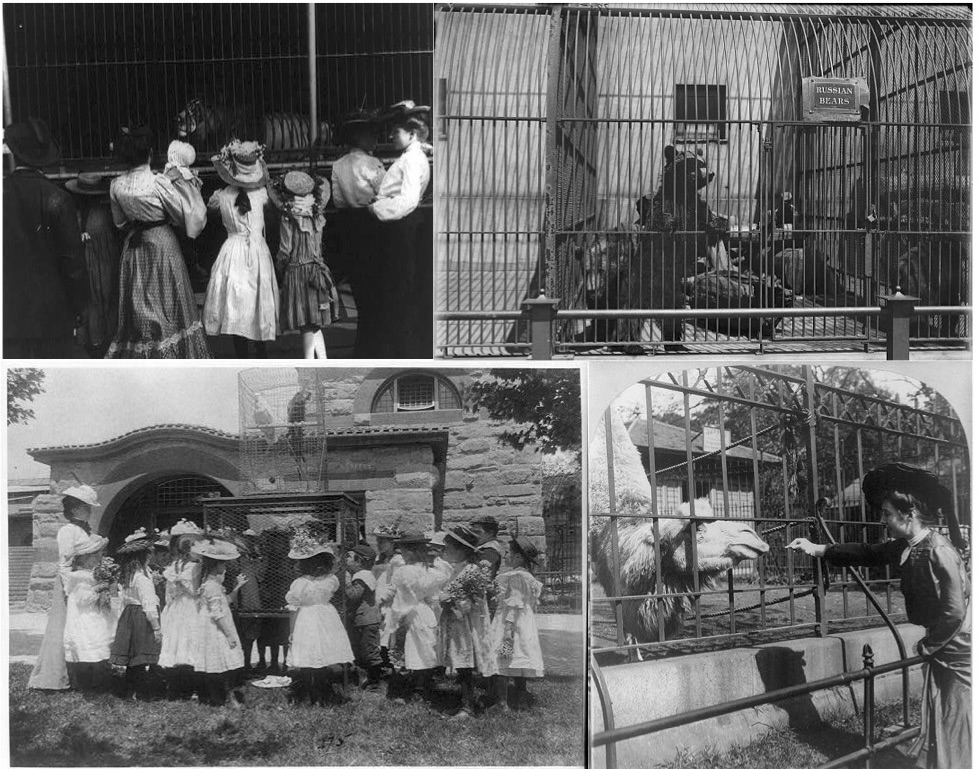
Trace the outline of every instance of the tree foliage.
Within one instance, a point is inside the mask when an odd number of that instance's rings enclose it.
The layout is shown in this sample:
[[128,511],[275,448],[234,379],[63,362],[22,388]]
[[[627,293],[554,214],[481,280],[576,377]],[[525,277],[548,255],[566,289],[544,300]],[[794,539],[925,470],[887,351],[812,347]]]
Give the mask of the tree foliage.
[[581,454],[581,392],[579,371],[560,369],[531,370],[525,369],[493,369],[470,387],[468,408],[474,412],[484,408],[493,421],[515,423],[504,427],[499,437],[503,443],[519,450],[532,446],[545,453],[553,453],[559,450],[572,451],[578,459]]
[[7,401],[8,407],[7,422],[8,426],[14,424],[25,424],[35,416],[33,410],[24,404],[32,403],[36,396],[43,392],[44,373],[41,369],[26,368],[24,369],[9,369],[7,373]]

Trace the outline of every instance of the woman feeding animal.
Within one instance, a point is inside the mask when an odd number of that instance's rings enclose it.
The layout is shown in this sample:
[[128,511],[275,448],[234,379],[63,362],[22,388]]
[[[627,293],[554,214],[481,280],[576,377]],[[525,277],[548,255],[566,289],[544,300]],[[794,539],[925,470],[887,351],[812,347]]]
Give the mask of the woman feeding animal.
[[879,511],[889,539],[882,543],[815,544],[804,538],[795,539],[787,547],[823,559],[833,566],[891,566],[899,569],[909,622],[926,628],[926,635],[918,642],[916,651],[925,658],[921,732],[907,751],[923,769],[953,769],[970,766],[971,652],[971,622],[969,606],[969,585],[963,561],[951,541],[934,529],[953,514],[951,495],[932,472],[901,463],[890,463],[874,469],[864,477],[862,488],[870,510]]

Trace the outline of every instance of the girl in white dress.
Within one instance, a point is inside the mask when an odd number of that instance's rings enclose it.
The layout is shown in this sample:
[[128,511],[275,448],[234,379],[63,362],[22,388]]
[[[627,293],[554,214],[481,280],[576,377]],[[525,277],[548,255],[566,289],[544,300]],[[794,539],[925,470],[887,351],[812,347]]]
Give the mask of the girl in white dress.
[[276,339],[279,308],[279,292],[272,257],[265,239],[264,207],[270,202],[267,190],[268,172],[262,156],[263,147],[255,142],[242,142],[235,140],[223,148],[212,160],[217,173],[229,186],[214,192],[207,205],[209,210],[219,212],[228,235],[213,266],[204,306],[204,324],[208,335],[232,334],[237,358],[248,357],[249,340],[255,343],[256,357],[267,357],[266,342]]
[[193,554],[192,545],[203,538],[200,528],[194,523],[182,519],[170,529],[170,546],[175,558],[163,572],[166,583],[166,604],[161,614],[162,642],[159,664],[168,679],[168,699],[190,699],[194,690],[193,671],[196,650],[197,628],[201,615],[201,564],[199,556]]
[[288,557],[296,561],[300,576],[293,581],[285,597],[290,614],[290,642],[287,662],[292,680],[289,699],[298,705],[308,697],[311,704],[327,704],[332,692],[332,684],[343,679],[344,666],[353,662],[354,656],[347,633],[339,615],[331,600],[341,585],[333,570],[336,552],[332,543],[326,542],[307,532],[301,531],[294,536]]
[[234,685],[244,664],[243,655],[223,584],[227,562],[239,558],[239,550],[231,543],[221,540],[213,539],[196,542],[192,547],[192,552],[201,558],[201,616],[195,648],[194,667],[197,674],[199,702],[206,705],[219,706],[227,704],[234,708],[240,707],[242,695],[236,688],[230,701],[227,693]]
[[110,647],[115,635],[117,617],[110,604],[111,594],[97,586],[93,570],[99,564],[104,549],[109,541],[105,538],[94,534],[87,541],[76,546],[72,570],[65,575],[65,590],[67,594],[67,611],[64,635],[65,658],[73,689],[84,691],[103,688],[108,682]]
[[498,589],[498,608],[491,625],[491,637],[500,673],[495,679],[497,703],[507,710],[508,677],[514,679],[518,703],[528,703],[527,678],[543,678],[544,668],[535,615],[543,584],[532,576],[531,571],[538,558],[538,550],[527,537],[517,537],[510,542],[510,548],[503,561],[503,569],[496,578]]
[[449,572],[432,569],[426,562],[427,537],[420,532],[409,531],[402,534],[397,543],[406,564],[394,571],[390,588],[393,592],[391,608],[391,619],[404,635],[404,646],[403,663],[411,683],[412,701],[421,701],[427,696],[435,669],[440,663],[438,648],[438,620],[432,606],[449,578]]

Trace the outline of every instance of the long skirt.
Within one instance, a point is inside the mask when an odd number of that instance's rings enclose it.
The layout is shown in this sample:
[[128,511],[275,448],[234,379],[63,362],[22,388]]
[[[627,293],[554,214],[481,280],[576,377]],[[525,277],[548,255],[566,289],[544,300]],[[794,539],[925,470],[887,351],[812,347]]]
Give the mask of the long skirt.
[[[377,242],[378,260],[375,273],[376,301],[372,301],[368,310],[380,313],[380,318],[365,318],[376,336],[372,358],[405,358],[418,357],[416,338],[418,331],[416,304],[420,301],[416,273],[418,231],[423,219],[422,211],[416,210],[401,220],[376,224],[380,228]],[[426,353],[431,356],[431,349]]]
[[384,306],[378,287],[380,261],[378,250],[379,225],[366,208],[354,209],[342,209],[339,214],[339,230],[340,250],[347,253],[349,260],[347,272],[357,311],[357,329],[353,357],[358,358],[374,358],[381,344],[381,335],[383,331]]
[[923,668],[924,678],[921,711],[921,730],[919,736],[906,751],[922,769],[957,769],[971,766],[971,705],[970,643],[971,634],[968,630],[958,634],[937,656],[927,661]]
[[118,624],[115,638],[110,651],[110,664],[131,667],[154,665],[159,661],[160,645],[155,639],[152,628],[141,606],[130,604],[125,606]]
[[120,272],[119,293],[119,326],[107,353],[106,358],[169,358],[178,359],[211,357],[186,268],[175,234],[167,224],[128,234],[123,250]]
[[64,635],[67,613],[66,597],[60,575],[55,576],[51,607],[48,614],[43,640],[35,666],[28,683],[28,688],[48,690],[64,690],[71,687],[65,658]]

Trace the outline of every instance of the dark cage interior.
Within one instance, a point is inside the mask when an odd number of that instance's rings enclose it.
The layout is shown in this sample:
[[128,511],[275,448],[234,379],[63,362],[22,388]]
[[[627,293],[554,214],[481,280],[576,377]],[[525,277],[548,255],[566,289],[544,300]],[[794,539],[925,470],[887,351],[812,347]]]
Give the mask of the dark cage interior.
[[[121,126],[147,124],[158,134],[159,151],[185,127],[202,163],[233,134],[265,142],[270,159],[294,157],[310,142],[309,6],[305,4],[3,4],[11,115],[8,121],[40,116],[49,123],[62,148],[62,163],[68,168],[100,167],[111,154],[110,146]],[[336,146],[336,121],[361,106],[382,108],[405,99],[432,104],[432,6],[423,4],[317,4],[315,10],[318,145]]]
[[446,6],[437,13],[442,157],[437,262],[441,284],[438,346],[447,354],[526,352],[529,327],[514,320],[525,299],[543,294],[558,302],[556,349],[562,351],[688,349],[855,350],[884,342],[878,310],[895,290],[921,299],[910,333],[920,343],[962,346],[969,333],[970,150],[971,12],[968,6],[718,5],[647,4],[641,7],[551,6]]
[[[259,606],[241,606],[240,613],[244,616],[286,614],[285,596],[292,582],[299,574],[296,561],[288,558],[292,533],[298,526],[315,529],[326,539],[336,544],[338,553],[333,565],[342,585],[346,552],[364,539],[364,501],[362,495],[334,494],[303,494],[207,499],[203,501],[204,523],[209,530],[222,530],[240,545],[243,557],[230,566],[228,580],[232,586],[238,573],[246,572],[257,580]],[[345,620],[343,590],[338,590],[333,601]],[[255,536],[244,537],[246,530]]]

